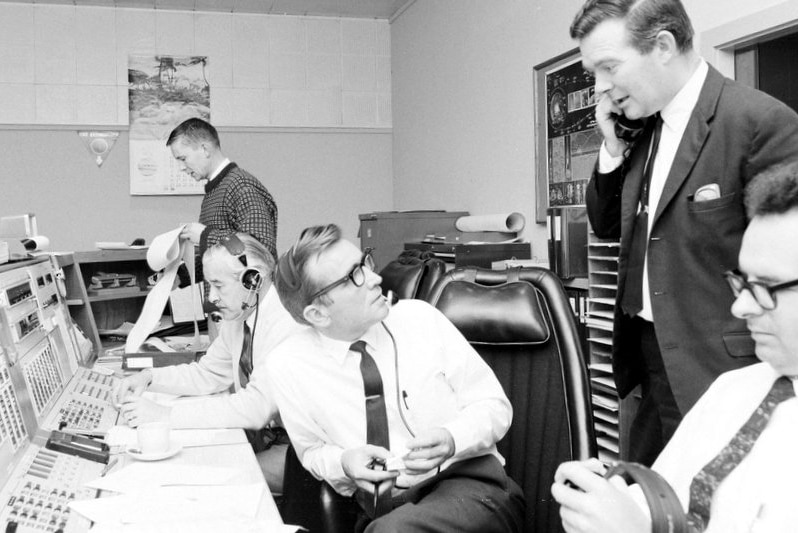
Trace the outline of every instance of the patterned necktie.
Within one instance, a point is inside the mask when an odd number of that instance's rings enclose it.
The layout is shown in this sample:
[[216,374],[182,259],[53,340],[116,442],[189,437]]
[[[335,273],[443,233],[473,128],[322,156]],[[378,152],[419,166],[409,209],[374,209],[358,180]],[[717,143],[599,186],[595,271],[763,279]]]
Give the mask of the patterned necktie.
[[690,500],[687,517],[689,526],[695,531],[704,531],[709,521],[712,496],[719,485],[728,475],[747,455],[766,426],[773,412],[778,404],[795,396],[794,388],[791,379],[782,376],[778,378],[764,399],[751,416],[730,441],[693,479],[690,488]]
[[[364,385],[367,431],[367,444],[383,447],[390,450],[388,424],[383,384],[379,370],[373,358],[368,352],[364,341],[360,340],[350,345],[350,350],[361,354],[360,368]],[[374,517],[380,516],[391,510],[390,499],[390,491],[386,490],[380,493],[375,483],[375,497],[371,498],[360,494],[358,498],[369,516]]]
[[252,356],[252,335],[251,330],[245,320],[243,323],[243,337],[241,354],[239,362],[239,375],[241,387],[246,387],[253,369]]
[[640,208],[634,223],[626,271],[626,279],[621,304],[623,311],[630,316],[635,316],[642,310],[643,304],[642,290],[643,286],[643,274],[648,236],[648,208],[649,190],[651,178],[660,140],[663,122],[661,115],[657,113],[654,120],[654,125],[651,139],[649,156],[644,168],[643,179],[639,202]]

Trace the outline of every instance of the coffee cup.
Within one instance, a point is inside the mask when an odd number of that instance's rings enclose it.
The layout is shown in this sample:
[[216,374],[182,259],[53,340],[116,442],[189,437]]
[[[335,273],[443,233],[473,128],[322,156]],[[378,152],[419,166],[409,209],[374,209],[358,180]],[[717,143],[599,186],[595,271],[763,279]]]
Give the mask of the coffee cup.
[[140,425],[137,430],[139,448],[142,454],[154,454],[163,453],[169,450],[170,446],[170,430],[169,425],[165,422],[148,422]]

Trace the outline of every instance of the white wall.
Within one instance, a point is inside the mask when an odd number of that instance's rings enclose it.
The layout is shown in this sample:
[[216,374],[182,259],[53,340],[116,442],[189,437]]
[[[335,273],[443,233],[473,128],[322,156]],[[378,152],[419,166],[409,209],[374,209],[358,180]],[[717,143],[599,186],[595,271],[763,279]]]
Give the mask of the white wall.
[[0,102],[0,124],[69,124],[128,125],[128,55],[208,55],[208,75],[211,86],[212,122],[218,126],[311,126],[390,127],[390,30],[386,20],[353,19],[113,8],[61,5],[1,3],[0,8]]
[[528,220],[525,236],[532,244],[532,255],[543,261],[547,256],[545,226],[535,224],[535,152],[533,89],[533,66],[574,47],[568,36],[568,25],[580,2],[497,0],[437,0],[416,2],[391,24],[393,74],[394,202],[397,209],[420,208],[464,209],[478,215],[518,210]]
[[[129,196],[128,103],[128,55],[208,55],[212,122],[219,128],[224,153],[263,181],[275,197],[279,208],[278,252],[291,245],[301,229],[312,223],[339,222],[348,237],[356,238],[359,213],[392,209],[392,188],[390,72],[390,28],[386,20],[234,14],[19,3],[0,3],[0,142],[4,155],[0,169],[0,216],[35,212],[40,232],[50,237],[53,250],[92,250],[96,241],[131,241],[135,236],[147,239],[197,217],[201,196]],[[121,135],[102,167],[98,168],[75,132],[93,128],[121,131]]]
[[[535,224],[535,147],[533,87],[533,66],[573,49],[577,45],[567,36],[570,23],[583,1],[528,0],[438,0],[414,2],[391,26],[394,142],[393,157],[395,206],[400,209],[415,207],[462,209],[478,214],[517,210],[527,217],[526,237],[533,243],[533,255],[544,260],[547,255],[545,226]],[[736,27],[735,22],[744,19],[756,20],[758,13],[776,14],[783,9],[785,20],[798,14],[798,0],[724,1],[684,0],[700,45],[701,34],[719,27]]]

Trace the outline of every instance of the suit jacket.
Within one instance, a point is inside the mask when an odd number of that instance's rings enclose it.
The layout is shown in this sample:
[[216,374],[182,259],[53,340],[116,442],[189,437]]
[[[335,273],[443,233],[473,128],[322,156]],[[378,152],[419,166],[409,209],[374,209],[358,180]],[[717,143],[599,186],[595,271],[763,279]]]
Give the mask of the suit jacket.
[[[734,318],[730,312],[733,296],[722,275],[725,270],[736,268],[742,236],[747,224],[743,201],[743,191],[748,181],[769,166],[798,158],[798,115],[776,99],[724,77],[711,66],[679,146],[653,219],[647,254],[650,291],[655,330],[673,393],[682,413],[686,412],[720,373],[755,362],[753,342],[743,321]],[[594,172],[585,194],[589,219],[596,235],[603,238],[620,238],[618,303],[623,296],[631,238],[640,193],[649,137],[643,136],[620,167],[607,175]],[[613,368],[618,391],[623,398],[642,381],[640,346],[629,336],[630,319],[616,304],[613,340]],[[698,188],[711,182],[720,185],[721,197],[696,203],[692,198]]]

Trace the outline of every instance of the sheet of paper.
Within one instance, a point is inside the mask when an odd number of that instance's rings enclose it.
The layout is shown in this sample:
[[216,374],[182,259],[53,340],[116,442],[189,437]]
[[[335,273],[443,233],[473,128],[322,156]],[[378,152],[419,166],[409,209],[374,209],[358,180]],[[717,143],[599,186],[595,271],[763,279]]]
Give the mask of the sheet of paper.
[[[194,447],[211,446],[246,443],[246,439],[242,431],[235,429],[172,429],[169,436],[173,442],[179,444],[183,447]],[[137,433],[136,429],[118,425],[110,428],[103,441],[111,447],[120,447],[124,449],[138,444]]]
[[264,483],[222,486],[218,487],[167,487],[128,494],[103,498],[71,502],[70,508],[98,524],[163,524],[169,522],[177,522],[181,523],[222,519],[235,519],[254,520],[257,514],[263,491],[268,489]]
[[213,467],[201,465],[188,465],[157,462],[148,463],[138,462],[127,465],[119,470],[88,482],[86,486],[99,489],[122,493],[132,493],[143,490],[150,490],[154,487],[174,485],[223,485],[231,483],[236,477],[241,476],[240,472],[230,468]]
[[236,429],[177,429],[171,431],[171,437],[174,442],[178,443],[184,447],[196,447],[235,444],[241,444],[247,442],[243,432]]
[[97,523],[91,528],[91,533],[210,533],[229,532],[233,531],[237,533],[293,533],[301,529],[296,526],[284,525],[278,522],[231,517],[233,518],[219,518],[208,520],[168,521],[158,524],[113,524]]
[[172,313],[172,317],[175,324],[191,322],[195,320],[200,321],[205,319],[205,314],[202,306],[203,296],[202,283],[197,283],[190,286],[173,290],[170,294],[169,300]]

